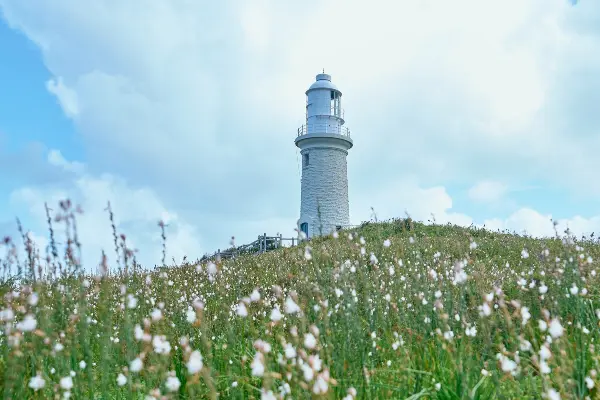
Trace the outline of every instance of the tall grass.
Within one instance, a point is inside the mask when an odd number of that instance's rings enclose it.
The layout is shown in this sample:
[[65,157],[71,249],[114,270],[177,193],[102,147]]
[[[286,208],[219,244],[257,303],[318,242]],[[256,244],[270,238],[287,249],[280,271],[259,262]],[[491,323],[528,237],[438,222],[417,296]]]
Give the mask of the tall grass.
[[[78,399],[273,399],[277,398],[414,399],[596,399],[600,305],[596,261],[600,259],[600,246],[590,239],[556,238],[542,240],[478,229],[415,223],[407,219],[368,224],[363,227],[256,256],[243,256],[226,262],[165,266],[165,246],[162,266],[150,271],[138,266],[125,238],[112,223],[118,263],[107,265],[105,256],[98,274],[90,276],[79,262],[80,247],[76,227],[75,211],[69,202],[62,202],[59,214],[49,219],[50,245],[44,258],[25,233],[22,238],[28,259],[19,260],[16,241],[6,237],[1,290],[0,383],[5,399],[73,398]],[[64,250],[57,247],[53,225],[65,223],[67,235]],[[166,239],[163,225],[159,233]]]

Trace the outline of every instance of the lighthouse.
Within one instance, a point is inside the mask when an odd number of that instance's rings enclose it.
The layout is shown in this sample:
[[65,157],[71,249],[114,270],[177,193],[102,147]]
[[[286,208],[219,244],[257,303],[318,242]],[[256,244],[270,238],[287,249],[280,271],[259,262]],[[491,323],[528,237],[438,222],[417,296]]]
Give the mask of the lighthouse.
[[308,237],[326,235],[349,225],[349,208],[347,166],[348,150],[354,145],[348,129],[345,125],[344,112],[341,106],[341,91],[332,83],[330,74],[322,73],[316,75],[316,81],[306,90],[306,122],[298,129],[295,144],[300,150],[302,167],[301,186],[301,208],[298,222],[299,228]]

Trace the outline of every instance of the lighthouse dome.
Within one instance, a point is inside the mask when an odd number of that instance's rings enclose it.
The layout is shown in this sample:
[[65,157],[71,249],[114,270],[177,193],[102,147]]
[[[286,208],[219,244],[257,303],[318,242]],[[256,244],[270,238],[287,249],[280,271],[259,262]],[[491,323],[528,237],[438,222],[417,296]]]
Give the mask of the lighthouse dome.
[[339,90],[331,81],[331,76],[328,74],[322,73],[317,75],[316,76],[316,81],[311,85],[307,91],[307,93],[312,90],[317,89],[325,89],[334,90],[339,92]]

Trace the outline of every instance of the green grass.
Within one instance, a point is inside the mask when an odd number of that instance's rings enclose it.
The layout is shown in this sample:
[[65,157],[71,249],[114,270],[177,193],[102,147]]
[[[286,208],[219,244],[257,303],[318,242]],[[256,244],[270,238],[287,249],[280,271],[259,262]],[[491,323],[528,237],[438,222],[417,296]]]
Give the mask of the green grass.
[[[15,320],[2,322],[0,384],[5,399],[60,398],[68,391],[74,399],[193,399],[197,398],[258,399],[272,391],[278,399],[283,389],[292,392],[284,398],[343,398],[352,387],[358,399],[541,399],[554,389],[564,399],[598,398],[595,371],[599,369],[596,345],[599,339],[598,282],[595,269],[600,256],[600,246],[591,240],[534,239],[511,234],[395,220],[341,232],[338,237],[316,238],[296,248],[284,248],[258,256],[245,256],[216,265],[216,274],[208,273],[215,265],[195,264],[160,268],[149,273],[136,265],[115,231],[115,245],[120,255],[120,269],[97,277],[83,276],[77,261],[77,238],[72,241],[73,250],[61,262],[62,275],[42,280],[38,270],[58,270],[58,256],[43,262],[33,257],[22,261],[23,278],[19,281],[6,279],[1,287],[3,319],[11,309]],[[152,338],[164,336],[171,346],[167,353],[158,354],[152,341],[136,339],[136,325]],[[192,351],[201,352],[203,368],[190,374],[187,364]],[[31,314],[37,322],[35,330],[21,332],[16,323]],[[301,308],[299,313],[286,315],[285,306],[288,297]],[[28,386],[36,374],[46,383],[37,392]],[[305,337],[310,331],[317,340],[314,349],[305,346]],[[130,371],[130,363],[138,357],[144,364],[139,372]],[[269,317],[277,305],[284,317],[275,323]],[[60,379],[72,375],[73,388],[61,388]],[[540,320],[551,326],[554,338],[540,328]],[[171,392],[166,384],[168,377],[181,385]],[[551,358],[540,360],[540,347],[546,346]],[[263,376],[254,376],[252,370],[261,364],[265,366]],[[246,316],[236,314],[239,302],[245,302]],[[258,302],[248,299],[256,288],[260,294]],[[35,306],[29,302],[32,291],[40,298]],[[481,315],[484,303],[490,305],[490,315]],[[127,379],[123,386],[117,384],[119,373]],[[467,328],[476,326],[475,335],[467,336]],[[257,339],[269,343],[270,350],[256,343]],[[326,393],[316,395],[313,390],[320,385]],[[153,320],[152,315],[161,309],[162,318]],[[541,285],[547,286],[547,294],[539,294]],[[285,351],[295,350],[296,355],[288,358]],[[196,321],[187,321],[188,309]],[[57,342],[65,348],[56,352]]]

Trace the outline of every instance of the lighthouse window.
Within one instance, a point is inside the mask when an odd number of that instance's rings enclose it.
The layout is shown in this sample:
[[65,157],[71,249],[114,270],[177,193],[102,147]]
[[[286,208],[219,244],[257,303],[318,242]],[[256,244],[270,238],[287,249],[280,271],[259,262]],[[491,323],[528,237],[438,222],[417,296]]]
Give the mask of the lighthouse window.
[[309,154],[307,153],[306,152],[303,156],[303,167],[307,167],[309,164]]

